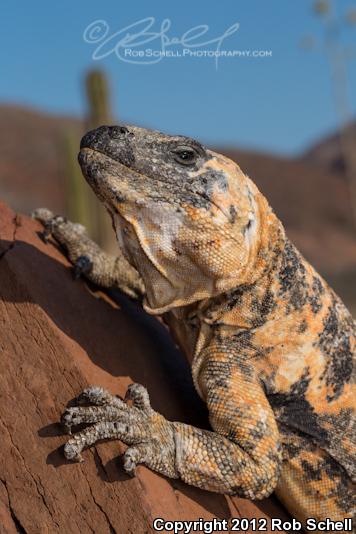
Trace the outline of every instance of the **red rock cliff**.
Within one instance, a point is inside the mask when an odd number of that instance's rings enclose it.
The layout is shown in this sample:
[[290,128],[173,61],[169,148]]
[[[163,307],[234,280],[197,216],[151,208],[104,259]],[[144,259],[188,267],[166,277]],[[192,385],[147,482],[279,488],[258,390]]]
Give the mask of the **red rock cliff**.
[[99,292],[82,281],[76,282],[72,278],[69,264],[57,246],[43,243],[39,236],[40,224],[25,217],[17,215],[0,203],[0,343],[1,359],[0,394],[0,533],[10,534],[18,532],[31,534],[54,533],[111,533],[152,532],[153,517],[161,517],[172,520],[244,517],[286,517],[281,507],[272,498],[260,503],[208,493],[159,476],[142,467],[138,467],[138,476],[132,480],[124,474],[118,456],[125,450],[119,442],[104,443],[84,453],[85,464],[72,464],[65,461],[61,450],[65,439],[57,422],[67,402],[89,384],[100,384],[115,393],[124,394],[129,383],[137,380],[149,388],[153,407],[169,418],[206,426],[206,414],[192,387],[188,367],[170,340],[166,331],[156,320],[145,315],[134,305],[116,295],[112,298]]

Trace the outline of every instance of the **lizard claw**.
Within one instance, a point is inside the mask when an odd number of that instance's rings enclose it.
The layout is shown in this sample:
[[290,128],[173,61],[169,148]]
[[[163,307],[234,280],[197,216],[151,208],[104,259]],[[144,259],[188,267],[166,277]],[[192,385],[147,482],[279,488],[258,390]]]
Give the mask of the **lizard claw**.
[[68,408],[64,412],[61,417],[61,422],[60,420],[63,429],[65,433],[70,435],[72,434],[72,430],[71,429],[74,424],[75,426],[75,421],[73,417],[72,409]]
[[73,462],[82,463],[84,462],[84,459],[82,455],[77,451],[77,447],[73,446],[73,445],[70,440],[69,443],[68,441],[64,446],[64,454],[66,458],[67,459],[73,461]]
[[48,221],[43,223],[44,227],[44,229],[42,233],[40,235],[44,243],[47,244],[49,239],[52,234],[53,230],[53,225],[52,221]]
[[129,448],[126,452],[123,457],[123,467],[125,471],[129,476],[134,477],[136,473],[137,462],[135,461],[134,454],[132,454],[132,449],[134,448]]
[[87,404],[102,405],[110,403],[112,396],[110,393],[100,386],[92,385],[83,390],[76,398],[76,402],[78,405]]
[[44,229],[41,235],[42,239],[46,244],[48,242],[48,238],[52,235],[55,225],[56,226],[67,221],[66,218],[58,215],[54,215],[51,211],[46,208],[39,208],[32,211],[31,216],[32,218],[41,222],[44,227]]
[[40,221],[43,225],[44,224],[48,222],[52,219],[54,218],[54,214],[49,210],[46,208],[40,208],[33,210],[31,213],[31,217],[36,220]]
[[144,410],[144,411],[151,410],[151,406],[148,392],[146,388],[142,385],[137,383],[133,383],[128,386],[124,400],[124,401],[131,400],[133,401],[133,405],[137,408]]
[[80,255],[74,263],[73,272],[74,279],[79,279],[82,275],[86,275],[92,271],[93,267],[93,263],[90,258],[86,255]]

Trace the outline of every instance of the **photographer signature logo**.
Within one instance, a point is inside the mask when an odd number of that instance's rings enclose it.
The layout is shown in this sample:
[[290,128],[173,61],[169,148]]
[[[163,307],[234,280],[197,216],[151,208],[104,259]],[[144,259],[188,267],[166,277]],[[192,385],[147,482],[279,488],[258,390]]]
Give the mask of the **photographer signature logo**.
[[170,19],[164,19],[157,31],[152,30],[157,20],[153,17],[147,17],[112,33],[107,22],[101,19],[95,20],[84,29],[83,37],[85,42],[96,46],[92,56],[92,60],[100,60],[114,54],[118,59],[127,63],[149,65],[157,63],[168,57],[213,57],[217,68],[219,57],[228,56],[231,51],[222,49],[223,42],[239,30],[240,24],[236,22],[226,29],[222,35],[211,38],[207,38],[210,30],[209,26],[205,24],[195,26],[189,29],[179,37],[171,37],[167,34],[172,25]]

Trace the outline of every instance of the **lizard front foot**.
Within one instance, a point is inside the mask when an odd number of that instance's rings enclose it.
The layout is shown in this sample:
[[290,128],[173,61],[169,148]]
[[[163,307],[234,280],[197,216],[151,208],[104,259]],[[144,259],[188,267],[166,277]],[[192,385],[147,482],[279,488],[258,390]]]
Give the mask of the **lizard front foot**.
[[68,257],[73,265],[73,274],[76,279],[82,276],[100,286],[106,288],[116,287],[132,298],[141,299],[145,292],[144,284],[136,270],[128,262],[119,249],[118,256],[113,256],[105,252],[93,241],[89,237],[84,226],[79,223],[74,223],[61,216],[55,215],[49,210],[45,208],[40,208],[33,211],[32,217],[42,223],[44,230],[41,236],[46,243],[50,235],[66,250]]
[[[67,459],[79,462],[83,462],[82,451],[103,439],[117,439],[130,446],[125,452],[123,465],[127,474],[134,475],[137,464],[144,464],[154,470],[173,478],[179,477],[175,467],[175,450],[174,431],[171,423],[152,409],[146,388],[139,384],[131,384],[128,389],[124,400],[112,395],[101,387],[93,386],[85,390],[76,400],[79,406],[68,408],[62,416],[61,421],[67,432],[71,433],[72,427],[81,424],[92,424],[81,432],[75,433],[71,439],[65,444],[64,453]],[[132,405],[128,404],[128,400],[132,401]],[[84,407],[83,404],[91,404]]]

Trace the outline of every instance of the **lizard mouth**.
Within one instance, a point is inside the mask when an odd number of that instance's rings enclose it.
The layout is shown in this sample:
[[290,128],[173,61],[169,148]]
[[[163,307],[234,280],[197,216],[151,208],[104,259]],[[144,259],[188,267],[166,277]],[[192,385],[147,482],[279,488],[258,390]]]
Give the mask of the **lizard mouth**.
[[[99,150],[91,147],[82,147],[78,155],[78,161],[84,177],[97,196],[105,205],[108,210],[111,214],[120,213],[120,205],[124,205],[130,198],[135,200],[135,203],[139,205],[141,197],[131,184],[144,179],[138,173],[103,150]],[[145,200],[142,199],[141,204]]]
[[[86,171],[91,167],[100,174],[100,163],[104,163],[105,160],[114,163],[118,170],[121,166],[126,172],[129,170],[138,174],[136,171],[132,171],[130,167],[109,153],[108,154],[105,150],[101,150],[95,147],[81,147],[81,148],[78,154],[78,161],[80,166],[83,171]],[[97,162],[97,165],[94,163]]]

